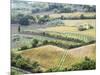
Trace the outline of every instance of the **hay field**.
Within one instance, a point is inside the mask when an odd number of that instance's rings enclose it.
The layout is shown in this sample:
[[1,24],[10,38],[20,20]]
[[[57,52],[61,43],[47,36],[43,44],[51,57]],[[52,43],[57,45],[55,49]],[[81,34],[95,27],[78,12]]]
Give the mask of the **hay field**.
[[73,49],[69,50],[65,50],[59,47],[50,45],[47,45],[36,48],[29,49],[24,51],[20,51],[16,53],[19,53],[26,58],[29,58],[31,61],[31,63],[33,59],[34,60],[38,61],[41,66],[42,67],[46,70],[50,68],[57,67],[62,68],[66,67],[70,67],[71,65],[82,61],[85,56],[87,56],[91,58],[94,58],[95,60],[95,44],[91,44],[93,45],[89,45]]

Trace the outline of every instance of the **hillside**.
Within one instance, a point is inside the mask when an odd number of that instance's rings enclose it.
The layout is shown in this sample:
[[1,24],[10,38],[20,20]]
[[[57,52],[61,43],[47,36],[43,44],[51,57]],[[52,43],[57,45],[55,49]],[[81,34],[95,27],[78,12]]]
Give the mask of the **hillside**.
[[95,44],[91,44],[93,45],[89,45],[73,49],[69,50],[65,50],[61,48],[54,46],[50,45],[42,46],[40,47],[27,50],[18,52],[18,53],[22,54],[22,56],[26,57],[24,58],[28,58],[32,61],[33,60],[38,61],[41,66],[42,67],[46,70],[50,68],[59,67],[57,68],[69,67],[73,64],[80,62],[83,60],[83,57],[87,56],[91,58],[94,58],[95,60]]

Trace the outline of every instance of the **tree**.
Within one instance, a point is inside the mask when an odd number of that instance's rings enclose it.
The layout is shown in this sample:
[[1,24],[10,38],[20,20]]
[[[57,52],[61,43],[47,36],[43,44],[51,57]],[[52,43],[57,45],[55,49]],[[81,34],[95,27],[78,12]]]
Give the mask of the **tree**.
[[84,19],[84,15],[82,13],[80,16],[80,19]]
[[48,40],[44,40],[43,43],[43,45],[45,45],[49,43]]
[[28,18],[30,23],[31,23],[32,20],[32,23],[36,23],[36,17],[35,16],[27,15],[24,17]]
[[64,20],[65,18],[62,14],[61,16],[61,20]]
[[18,32],[20,32],[21,31],[20,24],[18,27]]
[[28,18],[24,16],[25,17],[23,17],[19,20],[19,24],[22,25],[29,25],[29,19]]
[[[42,70],[41,70],[40,65],[38,64],[38,62],[34,61],[30,62],[30,60],[28,58],[25,58],[21,55],[20,54],[14,54],[14,53],[12,53],[12,58],[13,60],[11,60],[11,65],[22,69],[30,71],[30,72],[42,72]],[[12,74],[15,74],[14,72]],[[12,63],[14,63],[13,65]],[[14,60],[14,61],[13,61]]]
[[49,21],[50,19],[49,15],[44,15],[43,17],[39,17],[38,22],[38,23],[42,24]]
[[65,7],[61,9],[60,12],[61,13],[69,13],[73,12],[71,8],[69,7]]
[[38,40],[36,39],[35,38],[32,42],[32,47],[36,47],[38,43]]
[[28,46],[25,45],[21,47],[20,50],[24,50],[28,49]]

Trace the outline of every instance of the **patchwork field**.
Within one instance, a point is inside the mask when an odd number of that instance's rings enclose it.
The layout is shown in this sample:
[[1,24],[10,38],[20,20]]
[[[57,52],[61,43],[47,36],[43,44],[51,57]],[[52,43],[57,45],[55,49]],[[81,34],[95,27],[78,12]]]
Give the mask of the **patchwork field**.
[[11,17],[11,60],[12,74],[15,75],[19,74],[20,73],[30,73],[59,72],[67,71],[84,70],[92,70],[96,68],[96,7],[91,5],[92,6],[86,5],[82,5],[66,4],[48,3],[36,2],[12,1],[12,5],[13,7],[11,8],[12,12]]

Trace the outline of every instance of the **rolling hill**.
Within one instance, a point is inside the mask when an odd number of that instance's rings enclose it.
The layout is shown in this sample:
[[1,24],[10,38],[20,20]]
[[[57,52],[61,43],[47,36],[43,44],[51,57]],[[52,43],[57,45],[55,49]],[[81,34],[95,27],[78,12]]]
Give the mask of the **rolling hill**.
[[32,63],[32,60],[38,61],[38,62],[41,66],[42,68],[43,66],[44,70],[46,70],[50,68],[55,68],[55,67],[59,68],[72,67],[70,66],[76,63],[81,62],[85,56],[95,59],[95,44],[90,44],[92,45],[89,45],[81,47],[68,50],[65,50],[59,47],[50,45],[47,45],[36,48],[29,49],[24,51],[20,51],[17,53],[19,53],[26,58],[29,58],[31,61]]

